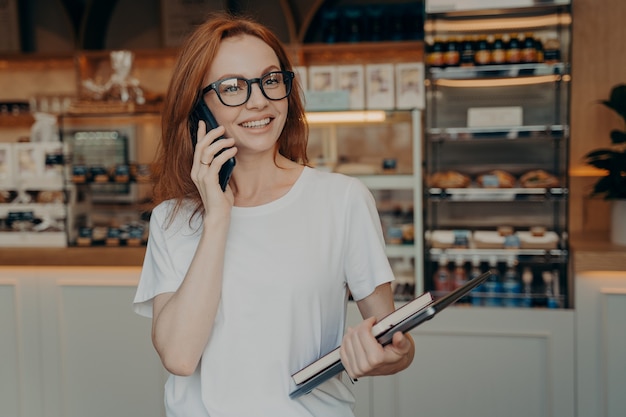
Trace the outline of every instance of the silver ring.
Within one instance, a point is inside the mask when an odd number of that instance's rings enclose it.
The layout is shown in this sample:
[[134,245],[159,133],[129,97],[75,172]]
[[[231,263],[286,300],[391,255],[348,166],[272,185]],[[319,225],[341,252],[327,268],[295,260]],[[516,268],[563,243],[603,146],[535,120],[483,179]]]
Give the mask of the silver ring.
[[203,165],[207,165],[208,167],[209,163],[207,162],[200,161],[201,164]]

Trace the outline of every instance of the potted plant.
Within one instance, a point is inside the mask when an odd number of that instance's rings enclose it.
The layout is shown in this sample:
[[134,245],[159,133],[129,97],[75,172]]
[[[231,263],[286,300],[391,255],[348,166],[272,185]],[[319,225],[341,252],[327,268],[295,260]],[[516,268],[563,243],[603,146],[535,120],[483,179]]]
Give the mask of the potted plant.
[[602,196],[607,200],[611,200],[612,208],[611,241],[618,244],[626,245],[626,84],[620,84],[613,87],[608,100],[601,100],[602,104],[616,113],[623,121],[622,130],[615,129],[610,132],[611,146],[592,151],[585,155],[586,163],[596,168],[605,170],[606,174],[597,181],[591,194]]

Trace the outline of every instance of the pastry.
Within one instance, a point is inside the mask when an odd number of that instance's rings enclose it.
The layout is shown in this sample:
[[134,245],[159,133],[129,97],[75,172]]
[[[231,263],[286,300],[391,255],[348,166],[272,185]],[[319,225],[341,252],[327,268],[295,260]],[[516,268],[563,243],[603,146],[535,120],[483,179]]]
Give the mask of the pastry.
[[507,172],[502,170],[493,170],[488,172],[477,177],[477,181],[480,186],[486,188],[512,188],[515,186],[516,180],[514,176]]
[[429,186],[433,187],[442,188],[465,188],[470,185],[471,179],[466,175],[456,171],[443,171],[441,172],[433,173],[429,178]]
[[550,188],[559,186],[559,180],[553,175],[541,169],[533,170],[527,172],[520,177],[520,182],[524,188]]

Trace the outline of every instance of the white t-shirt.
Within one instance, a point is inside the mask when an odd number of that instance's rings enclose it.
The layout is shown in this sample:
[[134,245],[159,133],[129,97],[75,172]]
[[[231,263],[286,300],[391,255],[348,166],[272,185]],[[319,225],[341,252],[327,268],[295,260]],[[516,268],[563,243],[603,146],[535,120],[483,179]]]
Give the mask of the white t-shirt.
[[[276,201],[256,207],[233,207],[227,240],[221,300],[211,335],[198,368],[191,377],[170,375],[165,388],[165,402],[168,417],[315,416],[323,417],[352,416],[353,396],[338,378],[333,378],[311,393],[294,399],[288,397],[294,386],[291,375],[309,363],[338,346],[343,337],[348,288],[356,301],[366,297],[379,285],[392,280],[393,276],[385,251],[380,221],[372,194],[359,180],[339,174],[322,172],[305,167],[300,177],[288,193]],[[167,228],[173,201],[167,201],[154,208],[150,223],[150,234],[140,281],[134,302],[135,312],[148,317],[152,315],[152,300],[157,294],[176,291],[183,280],[198,244],[202,222],[197,215],[189,225],[190,208],[186,207]]]

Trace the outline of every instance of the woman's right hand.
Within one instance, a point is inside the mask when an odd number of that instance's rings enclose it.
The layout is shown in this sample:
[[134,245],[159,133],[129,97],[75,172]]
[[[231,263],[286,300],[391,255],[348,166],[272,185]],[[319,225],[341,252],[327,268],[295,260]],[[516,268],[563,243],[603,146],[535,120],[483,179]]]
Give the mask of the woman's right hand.
[[[234,138],[227,138],[215,141],[226,132],[222,125],[206,133],[206,125],[204,121],[200,121],[198,124],[197,139],[198,138],[194,153],[193,163],[191,173],[191,178],[198,189],[205,208],[205,213],[225,211],[229,212],[234,202],[234,197],[231,187],[227,186],[225,191],[223,192],[219,184],[219,173],[220,169],[225,162],[236,154],[237,150]],[[219,155],[214,156],[223,149],[225,150]]]

